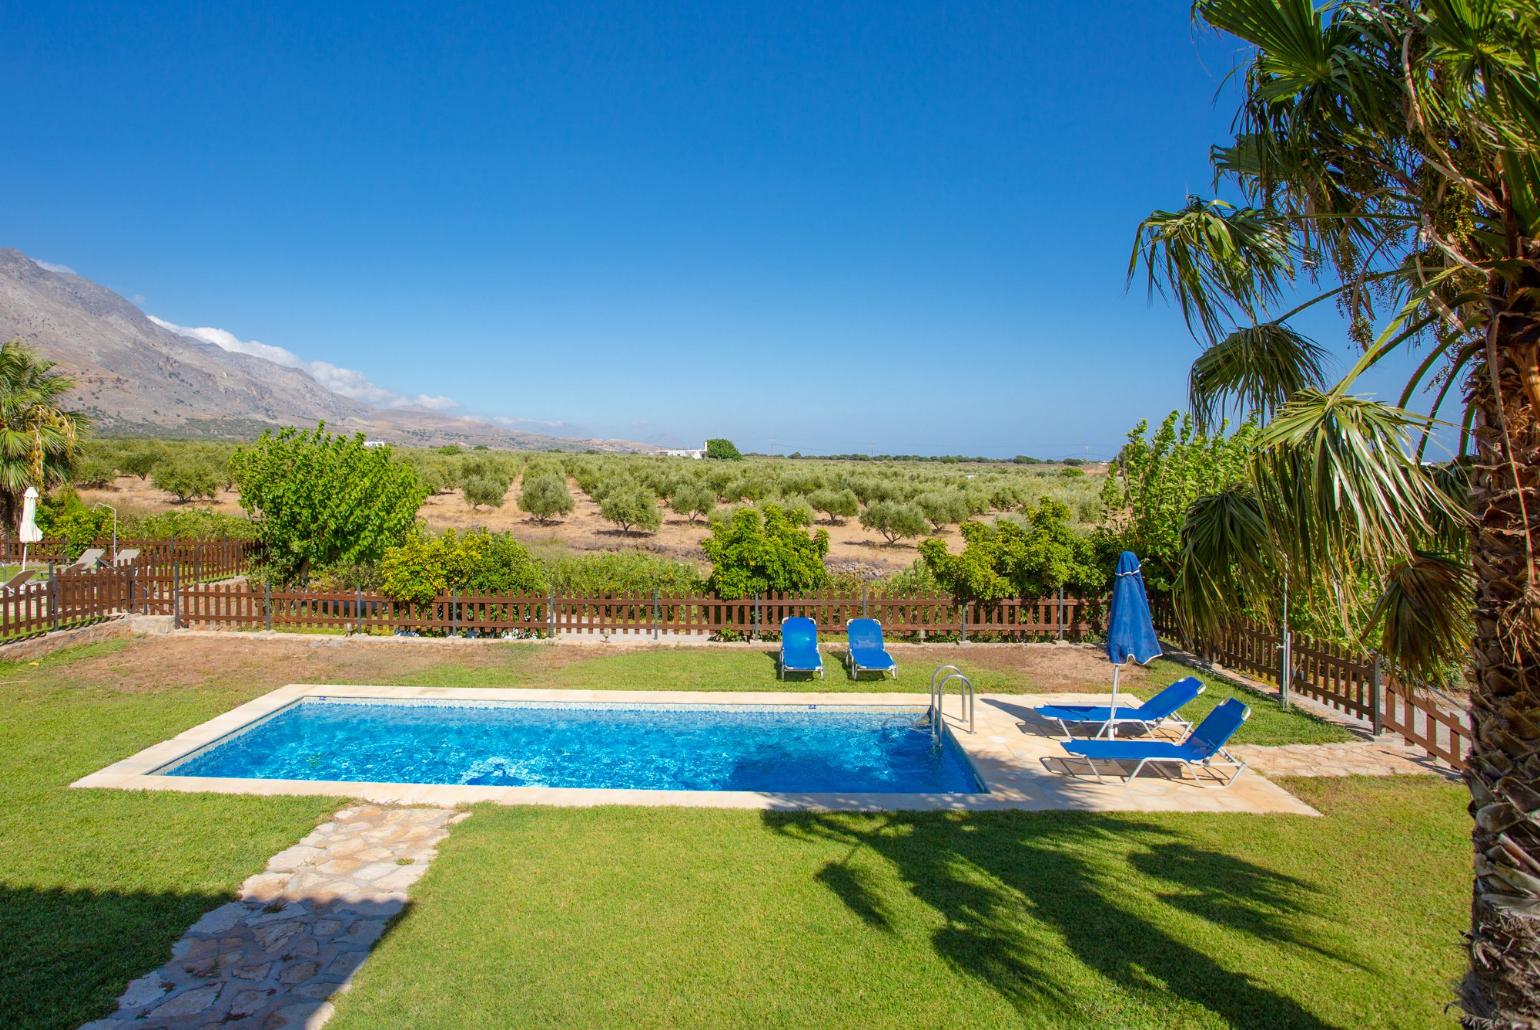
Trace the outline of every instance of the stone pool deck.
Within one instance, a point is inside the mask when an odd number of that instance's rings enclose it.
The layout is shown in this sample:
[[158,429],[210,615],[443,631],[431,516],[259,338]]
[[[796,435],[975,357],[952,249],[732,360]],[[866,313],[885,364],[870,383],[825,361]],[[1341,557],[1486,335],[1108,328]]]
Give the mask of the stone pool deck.
[[349,797],[378,804],[452,806],[482,802],[579,806],[608,804],[797,810],[1047,810],[1211,812],[1317,814],[1313,809],[1262,776],[1248,770],[1232,786],[1222,788],[1206,776],[1147,773],[1132,783],[1113,776],[1099,781],[1084,766],[1067,763],[1056,727],[1036,718],[1032,707],[1041,704],[1106,704],[1106,694],[979,695],[972,730],[960,716],[957,695],[948,697],[945,712],[952,734],[989,790],[979,794],[782,793],[726,791],[671,791],[274,780],[156,775],[154,771],[306,696],[390,699],[714,705],[773,705],[845,707],[895,706],[924,709],[928,700],[913,693],[830,693],[523,690],[290,684],[75,782],[76,787],[279,795],[317,795]]

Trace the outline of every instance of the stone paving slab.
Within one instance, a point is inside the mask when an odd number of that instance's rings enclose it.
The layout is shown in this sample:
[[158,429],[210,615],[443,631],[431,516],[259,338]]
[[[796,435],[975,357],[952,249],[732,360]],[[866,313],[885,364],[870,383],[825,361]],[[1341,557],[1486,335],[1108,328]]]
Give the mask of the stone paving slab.
[[272,1029],[322,1026],[332,1014],[331,998],[348,987],[352,976],[391,921],[405,908],[410,886],[423,875],[451,825],[467,815],[442,808],[390,808],[368,805],[344,808],[296,844],[271,857],[264,871],[245,880],[240,898],[207,912],[173,947],[171,962],[129,984],[119,999],[116,1013],[81,1030],[200,1027],[224,1025]]
[[1311,777],[1435,775],[1455,780],[1456,775],[1448,765],[1427,755],[1423,749],[1407,744],[1396,735],[1387,734],[1379,738],[1345,743],[1284,745],[1280,746],[1243,745],[1233,746],[1230,750],[1247,762],[1252,770],[1268,775],[1284,777]]

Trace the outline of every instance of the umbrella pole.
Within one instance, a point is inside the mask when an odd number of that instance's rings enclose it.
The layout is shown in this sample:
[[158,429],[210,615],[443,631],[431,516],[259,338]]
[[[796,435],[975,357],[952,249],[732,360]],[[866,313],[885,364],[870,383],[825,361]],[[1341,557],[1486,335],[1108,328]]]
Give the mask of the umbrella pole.
[[1107,727],[1107,733],[1110,738],[1115,738],[1116,732],[1116,711],[1118,703],[1118,693],[1121,664],[1114,664],[1114,672],[1110,713],[1112,717],[1109,721]]

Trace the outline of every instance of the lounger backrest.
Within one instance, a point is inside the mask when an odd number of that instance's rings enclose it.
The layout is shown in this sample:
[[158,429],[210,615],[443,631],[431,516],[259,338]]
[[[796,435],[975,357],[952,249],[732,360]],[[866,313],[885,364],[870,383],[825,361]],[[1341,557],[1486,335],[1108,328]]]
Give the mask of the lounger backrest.
[[1249,708],[1237,699],[1232,697],[1224,701],[1208,714],[1192,732],[1184,744],[1197,753],[1196,757],[1208,757],[1223,747],[1249,716]]
[[129,548],[118,553],[113,564],[123,565],[131,563],[137,559],[140,553],[139,549],[133,548]]
[[15,592],[34,578],[36,574],[34,570],[23,570],[9,580],[0,588],[9,593]]
[[1186,677],[1167,686],[1152,697],[1138,709],[1141,717],[1150,721],[1163,719],[1173,714],[1204,691],[1205,687],[1196,677]]
[[868,618],[857,618],[849,621],[847,625],[847,637],[849,645],[854,648],[882,650],[884,646],[883,636],[880,621]]
[[782,650],[817,650],[817,626],[810,617],[790,617],[782,620],[781,631]]
[[104,549],[96,548],[91,548],[84,551],[76,560],[73,564],[77,567],[84,569],[89,569],[95,566],[100,560],[104,554]]

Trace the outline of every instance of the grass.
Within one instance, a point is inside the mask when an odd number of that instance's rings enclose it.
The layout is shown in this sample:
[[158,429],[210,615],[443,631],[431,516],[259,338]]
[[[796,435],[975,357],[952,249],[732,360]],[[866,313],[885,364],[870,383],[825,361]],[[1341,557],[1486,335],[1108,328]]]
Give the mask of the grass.
[[1462,789],[1436,780],[1296,782],[1289,784],[1326,817],[1053,813],[834,815],[655,809],[480,809],[454,833],[419,888],[411,911],[386,938],[338,1007],[337,1027],[684,1026],[1448,1026],[1442,1007],[1460,970],[1469,863]]
[[175,938],[204,912],[229,899],[242,879],[261,869],[269,856],[307,833],[337,802],[311,798],[271,798],[69,790],[71,781],[262,693],[268,686],[217,686],[172,692],[125,693],[106,683],[74,680],[71,664],[122,649],[126,641],[111,641],[49,656],[36,663],[0,663],[0,855],[0,1026],[74,1026],[108,1012],[127,981],[163,963]]
[[[1438,1024],[1448,982],[1457,974],[1469,860],[1462,790],[1436,781],[1291,783],[1326,818],[1028,813],[866,817],[659,809],[483,809],[455,830],[400,922],[340,1007],[342,1025],[889,1023],[1204,1025]],[[126,982],[162,964],[179,933],[339,804],[328,799],[69,790],[69,782],[292,680],[587,688],[924,690],[923,675],[852,685],[832,667],[826,682],[779,684],[766,654],[750,649],[584,652],[527,644],[412,652],[385,646],[176,638],[88,645],[32,662],[0,662],[0,1027],[68,1027],[107,1013]],[[963,663],[982,690],[1026,690],[1032,680],[1006,651],[978,652]],[[1330,727],[1259,704],[1246,732],[1313,740]],[[1186,672],[1157,667],[1152,686]]]

